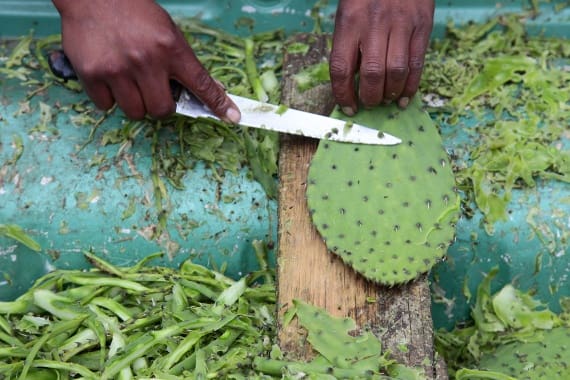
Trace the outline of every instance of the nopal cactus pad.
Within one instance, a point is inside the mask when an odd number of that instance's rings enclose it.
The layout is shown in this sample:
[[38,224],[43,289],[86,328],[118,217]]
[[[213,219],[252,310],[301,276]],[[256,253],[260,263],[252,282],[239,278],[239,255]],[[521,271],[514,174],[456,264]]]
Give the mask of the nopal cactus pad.
[[325,241],[328,249],[342,258],[344,262],[372,281],[389,285],[407,282],[428,271],[446,252],[455,234],[455,226],[459,213],[459,197],[455,189],[455,182],[449,158],[442,144],[441,138],[435,125],[429,116],[422,108],[421,101],[416,97],[404,111],[395,106],[378,107],[371,110],[362,110],[355,116],[349,119],[337,110],[331,116],[347,120],[346,128],[350,128],[351,122],[373,127],[401,138],[403,142],[395,146],[356,145],[322,140],[310,165],[307,189],[307,200],[313,223]]

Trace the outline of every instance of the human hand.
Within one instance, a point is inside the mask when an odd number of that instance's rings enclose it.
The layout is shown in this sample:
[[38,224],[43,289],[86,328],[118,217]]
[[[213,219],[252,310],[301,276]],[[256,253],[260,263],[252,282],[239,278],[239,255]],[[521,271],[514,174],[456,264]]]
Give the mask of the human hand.
[[[397,101],[400,107],[405,108],[408,104],[410,99],[417,91],[421,76],[425,55],[433,25],[434,0],[339,0],[336,17],[332,51],[330,61],[330,70],[333,94],[337,103],[346,115],[352,115],[358,110],[358,99],[366,107]],[[359,72],[359,82],[357,86],[355,76]]]
[[157,118],[165,117],[175,112],[175,104],[170,91],[169,80],[174,79],[188,89],[224,121],[236,123],[241,119],[239,109],[227,96],[222,86],[215,81],[199,61],[183,36],[166,11],[153,0],[123,1],[95,0],[84,1],[67,0],[52,0],[61,15],[63,47],[86,92],[98,108],[106,110],[117,104],[130,119],[140,119],[148,115]]

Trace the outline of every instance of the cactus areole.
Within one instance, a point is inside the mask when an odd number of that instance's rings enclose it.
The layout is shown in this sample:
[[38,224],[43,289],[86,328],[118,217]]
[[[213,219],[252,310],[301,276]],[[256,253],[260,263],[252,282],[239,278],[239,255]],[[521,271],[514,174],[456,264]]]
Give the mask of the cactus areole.
[[356,116],[348,118],[336,109],[331,116],[368,126],[400,137],[403,142],[396,146],[374,146],[340,143],[322,140],[312,161],[309,171],[307,191],[307,201],[313,222],[331,252],[340,256],[344,262],[368,279],[382,284],[391,285],[407,282],[426,272],[444,256],[455,235],[455,224],[459,216],[460,202],[450,161],[435,124],[423,109],[420,99],[416,97],[404,111],[395,106],[384,106],[369,110],[361,110]]

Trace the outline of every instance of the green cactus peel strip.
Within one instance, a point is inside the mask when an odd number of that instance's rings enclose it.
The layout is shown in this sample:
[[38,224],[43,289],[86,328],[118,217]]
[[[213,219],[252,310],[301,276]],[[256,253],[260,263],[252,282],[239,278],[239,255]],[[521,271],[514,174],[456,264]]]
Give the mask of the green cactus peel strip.
[[331,116],[368,126],[400,137],[404,141],[396,146],[382,146],[360,145],[322,141],[311,163],[307,192],[307,199],[313,222],[325,241],[328,249],[338,255],[350,266],[370,280],[389,285],[407,282],[428,271],[445,253],[454,236],[459,209],[459,198],[454,187],[455,181],[450,162],[436,127],[418,99],[414,99],[405,111],[395,106],[385,106],[370,110],[362,110],[354,117],[349,119],[336,110]]
[[506,374],[520,380],[527,379],[566,379],[570,378],[570,360],[568,352],[570,348],[570,328],[563,326],[542,332],[540,337],[536,338],[540,341],[521,343],[517,342],[504,345],[498,348],[494,352],[483,357],[479,364],[479,368]]
[[451,379],[460,380],[473,380],[477,379],[502,380],[570,379],[570,357],[568,353],[570,346],[570,303],[566,299],[561,300],[562,313],[558,315],[553,312],[532,295],[534,290],[523,292],[509,283],[495,293],[491,293],[492,283],[500,270],[496,266],[485,277],[478,287],[476,300],[472,310],[473,324],[456,327],[452,332],[441,329],[437,332],[435,342],[437,351],[446,361]]
[[307,340],[310,344],[315,355],[310,362],[289,362],[282,360],[280,352],[273,358],[256,357],[253,362],[254,366],[258,371],[288,379],[300,378],[323,379],[373,379],[396,380],[426,380],[425,372],[422,368],[407,366],[397,363],[391,356],[391,352],[382,350],[382,341],[370,331],[358,331],[355,320],[348,318],[334,317],[324,310],[298,299],[294,299],[293,306],[286,311],[291,319],[296,317],[298,322],[307,332]]

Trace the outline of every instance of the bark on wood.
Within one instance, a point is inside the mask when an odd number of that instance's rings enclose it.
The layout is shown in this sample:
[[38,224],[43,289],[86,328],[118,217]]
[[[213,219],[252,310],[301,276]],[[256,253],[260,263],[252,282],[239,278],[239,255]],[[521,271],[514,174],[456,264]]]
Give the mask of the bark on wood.
[[[390,350],[398,361],[404,364],[424,367],[429,379],[447,379],[444,363],[436,359],[433,343],[433,328],[431,314],[430,291],[427,278],[423,277],[403,286],[388,288],[368,282],[329,252],[310,220],[305,197],[307,173],[311,159],[317,147],[318,141],[284,134],[281,139],[280,157],[279,230],[279,247],[277,269],[280,322],[285,311],[292,303],[292,299],[300,299],[322,308],[337,316],[347,316],[356,320],[359,329],[370,329],[381,339],[384,349]],[[301,93],[297,90],[293,74],[328,57],[328,47],[327,36],[299,35],[293,40],[309,44],[311,48],[307,54],[285,54],[282,102],[290,107],[323,114],[330,113],[334,104],[329,84],[322,85]],[[310,358],[312,354],[302,330],[294,321],[288,327],[280,324],[279,337],[281,347],[290,358]]]

